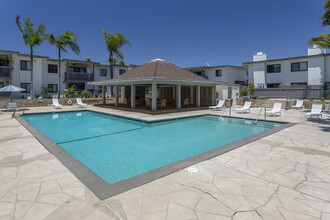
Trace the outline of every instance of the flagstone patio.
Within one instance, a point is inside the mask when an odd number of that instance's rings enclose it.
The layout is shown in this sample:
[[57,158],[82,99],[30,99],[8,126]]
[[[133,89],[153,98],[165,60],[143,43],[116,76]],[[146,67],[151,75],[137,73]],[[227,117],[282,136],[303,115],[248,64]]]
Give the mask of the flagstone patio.
[[[193,166],[200,170],[196,173],[190,173],[185,169],[169,175],[105,200],[101,201],[64,166],[35,139],[16,119],[12,118],[10,113],[0,112],[0,219],[155,219],[311,219],[330,219],[330,117],[326,115],[323,121],[306,121],[299,111],[287,110],[281,117],[269,118],[273,120],[298,123],[291,127],[243,146],[239,148]],[[89,106],[88,109],[147,120],[159,120],[167,118],[181,117],[211,113],[207,110],[155,115],[100,108]],[[45,107],[30,108],[27,112],[48,112],[53,111]],[[250,114],[239,115],[231,113],[235,116],[255,118],[258,110],[254,109]],[[77,110],[71,107],[64,107],[64,110]]]

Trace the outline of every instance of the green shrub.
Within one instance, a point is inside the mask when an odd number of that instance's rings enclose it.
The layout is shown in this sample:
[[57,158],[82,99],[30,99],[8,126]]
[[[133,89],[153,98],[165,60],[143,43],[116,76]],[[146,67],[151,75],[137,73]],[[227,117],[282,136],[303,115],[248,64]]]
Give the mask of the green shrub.
[[324,99],[326,98],[322,97],[319,99],[323,102],[326,100]]
[[82,91],[81,94],[82,98],[91,98],[92,97],[92,93],[90,91],[86,90]]
[[253,96],[255,93],[256,89],[254,83],[251,83],[248,88],[251,96]]
[[248,93],[247,89],[243,89],[240,93],[241,96],[247,96],[248,94]]

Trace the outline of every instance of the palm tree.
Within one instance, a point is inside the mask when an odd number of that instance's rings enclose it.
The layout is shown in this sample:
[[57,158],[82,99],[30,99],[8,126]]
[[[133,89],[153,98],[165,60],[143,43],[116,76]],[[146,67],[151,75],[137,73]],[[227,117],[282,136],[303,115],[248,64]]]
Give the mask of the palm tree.
[[23,36],[24,41],[26,45],[30,46],[30,53],[31,71],[31,75],[30,94],[31,98],[34,98],[33,83],[33,49],[35,46],[39,46],[45,39],[46,35],[45,36],[46,29],[45,25],[41,24],[40,24],[38,28],[36,29],[33,22],[31,18],[26,18],[23,23],[23,27],[21,24],[20,19],[20,15],[16,16],[16,23]]
[[77,45],[77,40],[76,35],[71,32],[67,31],[63,33],[58,35],[55,38],[52,33],[48,36],[48,40],[50,45],[55,45],[58,49],[58,63],[59,67],[58,76],[58,98],[60,98],[61,84],[61,50],[67,53],[69,52],[65,49],[67,48],[71,49],[75,54],[79,55],[80,53],[80,48],[78,44]]
[[[310,41],[308,42],[310,46],[314,45],[314,44],[319,46],[323,48],[330,48],[330,34],[327,34],[323,33],[314,38],[310,39]],[[327,0],[324,5],[324,7],[323,7],[325,11],[324,15],[321,16],[323,26],[327,26],[330,25],[330,0]]]
[[[109,52],[110,73],[110,79],[112,79],[114,74],[113,68],[115,59],[116,60],[122,60],[124,59],[123,54],[121,50],[121,47],[127,44],[130,45],[132,44],[130,42],[123,34],[119,33],[109,33],[108,31],[104,30],[101,31],[103,32],[106,44],[106,47]],[[111,95],[113,95],[113,88],[111,85]]]
[[330,34],[326,34],[324,33],[317,36],[318,37],[313,38],[309,41],[309,45],[312,46],[314,44],[315,44],[323,48],[330,48]]

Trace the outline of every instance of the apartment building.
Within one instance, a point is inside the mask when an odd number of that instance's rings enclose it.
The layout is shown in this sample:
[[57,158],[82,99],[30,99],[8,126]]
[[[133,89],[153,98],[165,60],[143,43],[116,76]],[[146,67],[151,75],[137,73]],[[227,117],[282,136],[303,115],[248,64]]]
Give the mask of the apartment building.
[[220,65],[218,66],[204,66],[190,67],[184,68],[211,81],[220,83],[216,87],[216,99],[233,99],[235,104],[236,99],[239,95],[242,86],[247,86],[247,82],[248,78],[247,73],[247,68],[243,66]]
[[314,46],[308,49],[307,57],[305,56],[267,60],[267,55],[261,52],[259,52],[253,56],[253,61],[242,63],[248,67],[248,79],[249,83],[254,83],[259,88],[302,88],[319,89],[330,90],[330,54],[326,54],[326,49]]
[[[72,85],[76,86],[77,91],[89,90],[96,95],[100,89],[95,86],[87,85],[87,82],[110,79],[110,69],[109,65],[103,65],[98,62],[92,62],[77,60],[63,59],[61,62],[61,94],[64,94],[64,90]],[[30,95],[31,83],[31,67],[30,56],[27,54],[22,54],[16,51],[10,51],[0,50],[0,88],[11,84],[26,89],[24,92],[12,94],[14,98],[27,97]],[[34,76],[33,79],[33,88],[35,95],[39,95],[43,87],[50,88],[49,97],[57,95],[58,89],[58,75],[59,71],[58,60],[49,58],[48,56],[42,56],[34,55],[33,71]],[[124,73],[134,67],[126,66],[114,65],[114,77]],[[111,95],[110,87],[107,92],[107,95]]]

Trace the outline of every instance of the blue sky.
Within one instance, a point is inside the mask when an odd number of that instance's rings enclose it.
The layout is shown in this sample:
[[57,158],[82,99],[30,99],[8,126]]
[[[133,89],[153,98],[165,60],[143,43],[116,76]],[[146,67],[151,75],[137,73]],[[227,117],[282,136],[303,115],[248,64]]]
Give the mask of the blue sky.
[[[81,51],[80,57],[71,52],[63,54],[63,58],[76,59],[85,59],[89,57],[94,61],[105,63],[108,57],[103,35],[101,30],[105,29],[111,32],[121,32],[131,41],[132,45],[123,48],[124,55],[126,64],[142,64],[156,58],[161,58],[183,67],[203,65],[207,63],[211,65],[239,65],[243,62],[252,60],[252,55],[260,51],[268,54],[268,59],[307,55],[307,41],[312,37],[324,32],[329,32],[329,27],[321,27],[320,15],[323,14],[323,5],[326,0],[168,0],[164,1],[154,0],[123,0],[119,1],[105,0],[84,1],[80,0],[59,0],[55,1],[41,0],[1,0],[0,13],[0,50],[11,50],[29,53],[29,49],[25,46],[20,33],[15,23],[15,16],[19,14],[22,18],[31,17],[36,25],[42,23],[46,25],[47,31],[56,34],[68,30],[74,32],[77,36]],[[55,47],[50,47],[47,42],[34,49],[36,54],[57,58],[57,51]]]

